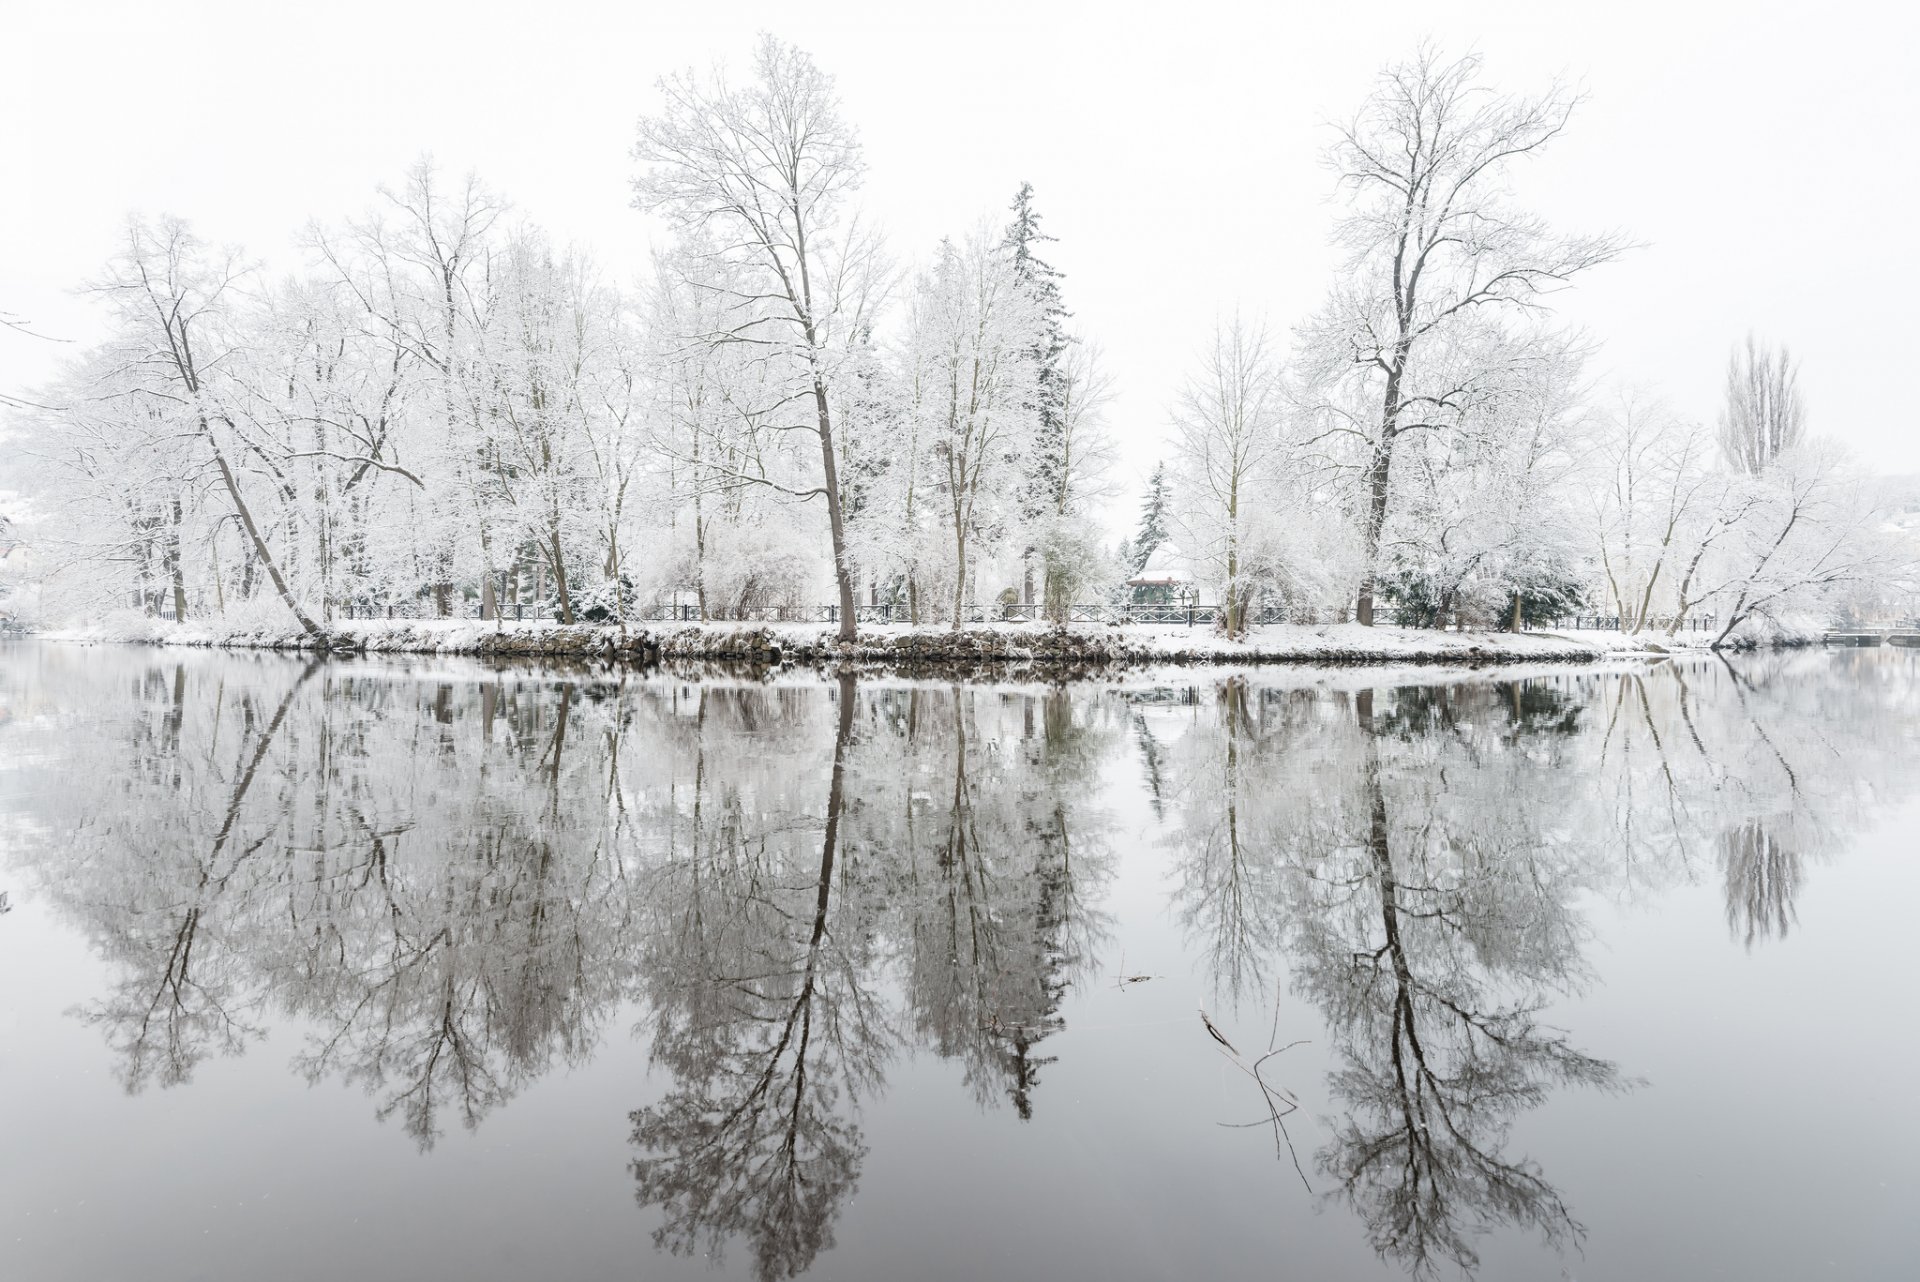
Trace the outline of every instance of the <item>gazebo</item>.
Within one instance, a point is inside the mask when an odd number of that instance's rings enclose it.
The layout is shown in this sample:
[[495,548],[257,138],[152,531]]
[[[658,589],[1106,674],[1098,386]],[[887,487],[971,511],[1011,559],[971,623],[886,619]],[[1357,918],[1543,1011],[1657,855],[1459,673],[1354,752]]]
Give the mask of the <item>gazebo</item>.
[[1192,590],[1194,584],[1193,576],[1185,567],[1183,554],[1172,543],[1162,543],[1154,549],[1138,573],[1127,581],[1133,604],[1171,605],[1182,589]]

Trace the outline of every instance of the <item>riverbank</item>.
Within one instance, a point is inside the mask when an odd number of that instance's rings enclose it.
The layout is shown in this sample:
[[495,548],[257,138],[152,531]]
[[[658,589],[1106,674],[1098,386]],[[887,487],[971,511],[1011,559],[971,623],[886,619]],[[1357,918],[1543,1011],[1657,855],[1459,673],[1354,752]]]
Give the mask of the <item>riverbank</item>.
[[1589,663],[1612,657],[1649,656],[1705,649],[1707,634],[1678,638],[1598,632],[1455,632],[1348,624],[1266,626],[1237,642],[1200,627],[1082,625],[1061,630],[1028,624],[979,624],[960,631],[899,625],[862,627],[855,642],[840,643],[829,625],[724,623],[635,625],[628,628],[466,620],[340,621],[318,638],[291,627],[222,626],[217,622],[179,624],[127,616],[104,624],[43,634],[53,640],[297,651],[492,656],[634,661],[719,660],[771,665],[848,663],[916,668],[976,664],[1086,668],[1116,665]]

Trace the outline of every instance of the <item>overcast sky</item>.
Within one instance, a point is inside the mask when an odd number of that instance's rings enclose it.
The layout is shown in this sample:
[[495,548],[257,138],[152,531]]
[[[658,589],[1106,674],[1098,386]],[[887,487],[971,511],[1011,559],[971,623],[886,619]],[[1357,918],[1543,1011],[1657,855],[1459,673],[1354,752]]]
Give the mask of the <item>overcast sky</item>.
[[[423,152],[457,172],[471,167],[557,236],[587,244],[615,274],[637,271],[657,230],[628,206],[633,128],[661,73],[722,58],[743,67],[762,28],[803,46],[838,79],[846,113],[862,130],[871,171],[860,199],[903,260],[1003,209],[1021,180],[1034,182],[1077,327],[1101,342],[1120,381],[1114,416],[1129,497],[1158,449],[1172,392],[1216,312],[1241,305],[1286,330],[1316,307],[1333,274],[1326,120],[1351,113],[1380,69],[1429,35],[1452,51],[1479,50],[1492,84],[1530,90],[1558,73],[1583,83],[1590,97],[1566,138],[1519,176],[1524,201],[1565,229],[1623,229],[1647,246],[1562,298],[1562,313],[1601,342],[1594,374],[1655,388],[1684,414],[1712,419],[1729,347],[1750,328],[1799,354],[1812,422],[1885,471],[1920,470],[1912,400],[1897,387],[1913,362],[1915,143],[1920,134],[1920,28],[1911,5],[1625,4],[1171,3],[791,3],[344,3],[0,3],[0,307],[59,337],[91,338],[99,323],[74,286],[97,272],[127,211],[183,215],[209,240],[237,242],[277,269],[298,266],[291,237],[306,220],[356,213]],[[0,389],[19,390],[53,372],[60,349],[0,330]]]

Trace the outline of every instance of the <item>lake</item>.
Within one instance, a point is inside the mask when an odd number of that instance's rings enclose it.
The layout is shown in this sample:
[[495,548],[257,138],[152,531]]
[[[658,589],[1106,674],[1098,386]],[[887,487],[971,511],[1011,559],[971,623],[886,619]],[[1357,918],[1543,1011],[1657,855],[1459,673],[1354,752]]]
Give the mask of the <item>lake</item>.
[[1072,684],[565,669],[16,643],[0,651],[0,1274],[12,1279],[1189,1278],[1776,1279],[1920,1277],[1920,1135],[1909,1084],[1920,1049],[1905,938],[1920,891],[1920,654],[1898,650],[1801,651],[1596,669],[1169,671]]

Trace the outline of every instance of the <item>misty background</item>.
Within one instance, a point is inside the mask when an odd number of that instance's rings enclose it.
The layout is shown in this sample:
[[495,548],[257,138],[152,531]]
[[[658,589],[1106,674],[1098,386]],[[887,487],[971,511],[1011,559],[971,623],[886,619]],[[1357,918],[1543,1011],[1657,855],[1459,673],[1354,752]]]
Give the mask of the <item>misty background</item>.
[[1361,102],[1381,67],[1429,36],[1451,52],[1480,51],[1492,82],[1520,90],[1563,76],[1589,95],[1567,135],[1522,168],[1523,203],[1557,227],[1623,231],[1644,246],[1555,299],[1558,314],[1602,344],[1588,374],[1655,386],[1678,414],[1710,423],[1720,403],[1728,348],[1750,330],[1794,350],[1813,430],[1840,440],[1880,473],[1920,471],[1920,445],[1901,400],[1888,396],[1889,366],[1901,363],[1920,271],[1905,248],[1916,190],[1909,155],[1920,103],[1909,65],[1920,21],[1896,6],[1827,5],[1816,27],[1785,4],[1616,5],[1577,10],[1524,5],[1369,5],[1364,19],[1339,6],[980,3],[949,11],[882,4],[379,4],[354,1],[297,13],[234,3],[12,7],[0,23],[11,56],[1,86],[0,308],[68,346],[0,329],[0,391],[30,389],[104,329],[104,317],[75,287],[97,274],[128,211],[184,216],[207,241],[240,244],[275,275],[302,262],[294,240],[306,222],[360,214],[423,153],[451,175],[474,169],[524,215],[588,249],[615,280],[633,280],[665,231],[630,206],[635,119],[657,106],[657,77],[719,58],[742,71],[757,30],[801,42],[836,79],[845,115],[860,131],[871,169],[857,202],[885,231],[896,259],[921,258],[943,233],[1004,210],[1021,181],[1034,183],[1076,328],[1099,338],[1118,384],[1109,419],[1121,453],[1111,525],[1129,521],[1142,478],[1165,449],[1168,403],[1215,316],[1240,304],[1265,310],[1281,333],[1313,311],[1336,270],[1328,124]]

